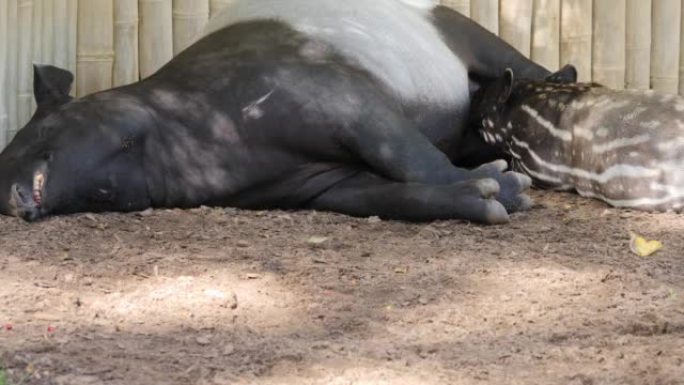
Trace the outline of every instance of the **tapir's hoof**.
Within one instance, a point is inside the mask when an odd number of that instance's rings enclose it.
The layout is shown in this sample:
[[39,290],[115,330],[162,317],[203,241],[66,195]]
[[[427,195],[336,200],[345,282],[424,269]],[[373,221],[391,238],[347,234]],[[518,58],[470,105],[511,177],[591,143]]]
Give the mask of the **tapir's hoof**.
[[480,223],[489,224],[502,224],[510,221],[509,215],[506,209],[500,202],[495,199],[500,192],[500,185],[494,178],[482,178],[463,182],[454,186],[459,189],[455,192],[457,199],[457,206],[460,209],[457,217]]
[[524,192],[532,186],[531,178],[523,174],[511,171],[506,172],[508,165],[506,161],[502,160],[498,160],[493,162],[485,164],[472,171],[472,176],[476,178],[492,178],[498,182],[500,189],[496,196],[497,201],[500,202],[509,214],[530,209],[533,205],[533,200]]

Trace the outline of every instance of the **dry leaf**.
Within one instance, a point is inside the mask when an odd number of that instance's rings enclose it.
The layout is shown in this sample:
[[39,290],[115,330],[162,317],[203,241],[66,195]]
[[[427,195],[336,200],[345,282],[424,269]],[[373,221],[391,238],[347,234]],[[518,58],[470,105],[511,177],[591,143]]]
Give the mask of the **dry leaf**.
[[648,240],[643,237],[636,234],[630,231],[630,250],[635,254],[642,257],[646,257],[652,255],[661,249],[663,246],[662,242],[655,240]]
[[327,237],[317,236],[313,236],[308,239],[307,243],[313,245],[319,245],[327,241],[328,239]]

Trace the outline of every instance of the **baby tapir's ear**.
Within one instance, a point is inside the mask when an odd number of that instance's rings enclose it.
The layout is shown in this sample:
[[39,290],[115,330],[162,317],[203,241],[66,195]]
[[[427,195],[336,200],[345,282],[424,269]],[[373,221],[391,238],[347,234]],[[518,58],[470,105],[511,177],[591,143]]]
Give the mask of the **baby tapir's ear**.
[[513,71],[511,68],[507,68],[504,73],[502,81],[502,86],[501,93],[499,97],[499,102],[504,103],[508,101],[512,94],[515,82],[515,76]]
[[553,73],[546,78],[547,83],[548,82],[562,84],[575,83],[577,82],[578,74],[576,69],[572,64],[567,64],[559,70],[557,72]]
[[34,65],[34,95],[39,109],[54,107],[66,103],[72,99],[69,95],[74,78],[71,72],[49,65]]

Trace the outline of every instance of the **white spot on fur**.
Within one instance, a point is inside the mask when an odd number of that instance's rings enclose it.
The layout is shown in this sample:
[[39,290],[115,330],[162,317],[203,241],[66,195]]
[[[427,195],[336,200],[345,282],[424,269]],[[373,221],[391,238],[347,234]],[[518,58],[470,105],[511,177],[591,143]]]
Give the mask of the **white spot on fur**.
[[648,108],[644,107],[637,107],[631,112],[625,115],[623,118],[624,121],[633,121],[637,119],[639,115],[640,115],[648,110]]
[[680,146],[684,151],[684,137],[679,137],[675,139],[668,141],[660,142],[657,146],[660,151],[667,152],[675,150],[680,149]]
[[663,123],[657,120],[651,120],[653,121],[642,122],[640,125],[641,127],[646,129],[653,130],[658,129],[662,124]]
[[[654,207],[674,203],[672,202],[684,199],[684,190],[680,189],[678,193],[671,193],[663,197],[655,198],[650,197],[622,200],[610,199],[605,195],[594,191],[578,190],[579,194],[585,197],[594,198],[602,200],[614,207],[636,208],[643,207]],[[681,207],[681,203],[673,205],[673,208]]]
[[549,121],[545,119],[540,115],[538,111],[527,105],[522,105],[521,109],[531,117],[539,124],[546,129],[552,136],[565,141],[572,141],[572,134],[567,131],[561,130],[556,127]]
[[650,135],[645,134],[636,137],[630,138],[623,138],[619,139],[606,143],[598,144],[594,144],[592,147],[593,152],[597,154],[603,154],[603,153],[626,147],[636,146],[650,141],[651,139]]
[[601,173],[596,173],[592,171],[576,168],[569,167],[565,165],[549,163],[532,150],[528,144],[519,140],[515,136],[512,139],[516,146],[527,151],[530,156],[537,164],[547,169],[556,173],[569,175],[577,178],[590,180],[604,184],[613,179],[618,178],[649,178],[661,176],[662,171],[659,169],[648,168],[641,166],[625,164],[617,164],[610,167]]
[[242,109],[243,117],[245,120],[249,119],[258,120],[264,116],[264,112],[260,105],[266,101],[275,92],[272,89],[271,91],[257,100],[251,103],[247,106]]

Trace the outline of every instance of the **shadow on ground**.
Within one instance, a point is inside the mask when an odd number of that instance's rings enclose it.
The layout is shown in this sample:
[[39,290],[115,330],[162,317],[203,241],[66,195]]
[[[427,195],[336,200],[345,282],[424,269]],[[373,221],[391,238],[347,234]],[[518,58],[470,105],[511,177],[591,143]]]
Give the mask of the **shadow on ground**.
[[[604,205],[568,195],[535,193],[540,206],[505,226],[483,227],[455,221],[415,224],[352,218],[327,213],[249,212],[229,209],[163,210],[140,214],[82,215],[51,219],[34,225],[0,217],[0,321],[6,326],[0,333],[2,362],[15,382],[26,376],[28,384],[482,384],[680,384],[684,374],[684,218],[673,214],[647,214],[607,209]],[[650,258],[637,257],[628,252],[629,230],[663,241],[666,248]]]

